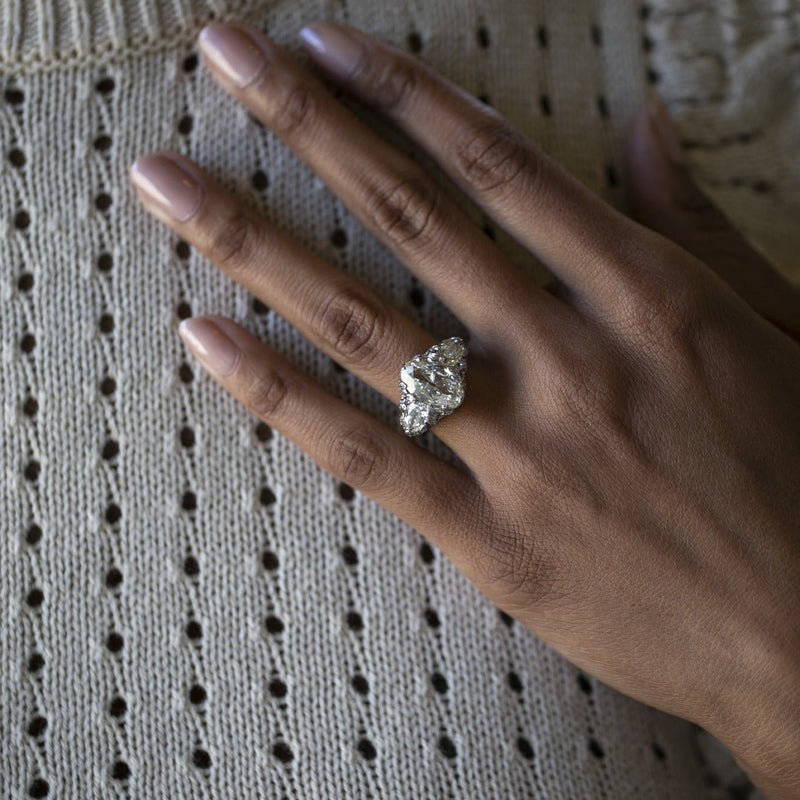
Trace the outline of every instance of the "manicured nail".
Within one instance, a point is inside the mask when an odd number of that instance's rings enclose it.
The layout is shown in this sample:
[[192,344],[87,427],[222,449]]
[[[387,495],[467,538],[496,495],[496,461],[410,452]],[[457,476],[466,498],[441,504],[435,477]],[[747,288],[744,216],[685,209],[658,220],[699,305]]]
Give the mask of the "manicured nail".
[[201,29],[198,41],[203,56],[219,69],[225,77],[239,88],[243,88],[252,83],[261,73],[267,65],[267,57],[260,45],[244,31],[236,27],[213,23]]
[[362,42],[345,30],[336,26],[326,24],[314,25],[302,28],[299,35],[303,44],[315,60],[331,72],[346,80],[353,75],[365,56],[365,48]]
[[180,324],[178,330],[182,339],[204,367],[221,377],[229,376],[236,368],[241,357],[241,350],[225,333],[221,328],[206,318],[199,317],[184,319]]
[[671,160],[677,164],[684,165],[685,161],[680,143],[678,131],[665,106],[658,96],[654,96],[649,105],[648,112],[651,125]]
[[199,207],[203,197],[203,188],[199,181],[174,160],[162,154],[150,154],[138,158],[131,167],[131,180],[140,192],[144,202],[179,222],[185,222],[195,214]]

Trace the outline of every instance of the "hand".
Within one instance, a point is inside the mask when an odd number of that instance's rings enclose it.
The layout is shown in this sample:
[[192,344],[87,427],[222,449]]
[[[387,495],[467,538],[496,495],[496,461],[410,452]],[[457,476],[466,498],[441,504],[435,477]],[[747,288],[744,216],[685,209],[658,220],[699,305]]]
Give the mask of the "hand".
[[[552,270],[560,282],[553,293],[543,290],[502,252],[419,167],[358,121],[314,78],[254,28],[212,25],[199,37],[204,59],[215,78],[308,164],[366,227],[448,305],[470,331],[466,400],[432,429],[461,459],[456,465],[440,460],[407,437],[333,396],[236,323],[218,316],[187,320],[180,327],[187,345],[226,389],[338,477],[408,522],[440,548],[486,595],[580,667],[634,698],[700,724],[727,743],[761,787],[777,798],[800,793],[800,389],[800,298],[732,229],[667,155],[678,153],[658,108],[663,147],[644,113],[636,119],[630,151],[634,211],[681,244],[617,212],[488,108],[410,57],[345,26],[321,25],[302,34],[308,51],[330,78],[390,119],[433,156],[458,186]],[[146,208],[301,331],[314,344],[396,404],[400,365],[436,340],[375,292],[306,250],[181,155],[163,152],[140,158],[131,175]]]

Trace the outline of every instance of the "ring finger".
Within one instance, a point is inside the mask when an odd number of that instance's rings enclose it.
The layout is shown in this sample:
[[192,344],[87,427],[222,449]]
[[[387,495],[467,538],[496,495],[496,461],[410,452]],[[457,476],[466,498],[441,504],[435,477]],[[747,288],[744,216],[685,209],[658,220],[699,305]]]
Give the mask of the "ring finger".
[[410,440],[349,403],[332,395],[240,325],[223,317],[210,316],[184,320],[179,330],[186,343],[219,383],[256,415],[296,444],[333,475],[371,498],[425,535],[466,570],[465,530],[480,529],[479,521],[489,513],[479,486],[473,477],[414,444]]

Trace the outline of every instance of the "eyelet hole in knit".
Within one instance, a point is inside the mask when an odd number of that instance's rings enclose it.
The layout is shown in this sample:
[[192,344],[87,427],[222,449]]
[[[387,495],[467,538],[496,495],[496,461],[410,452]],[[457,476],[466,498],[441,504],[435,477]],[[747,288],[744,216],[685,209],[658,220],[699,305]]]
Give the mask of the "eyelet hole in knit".
[[604,751],[600,744],[595,738],[591,737],[588,743],[588,747],[590,752],[595,758],[600,759],[604,758]]
[[272,429],[265,422],[260,422],[256,424],[254,432],[256,437],[259,442],[267,442],[271,440],[272,436]]
[[269,309],[262,301],[255,297],[252,300],[252,306],[253,312],[257,315],[262,316],[268,314]]
[[279,565],[279,560],[277,554],[270,550],[266,550],[262,555],[262,564],[264,569],[268,571],[274,571],[278,569]]
[[197,507],[197,498],[195,493],[191,491],[186,491],[182,496],[181,503],[181,507],[186,511],[194,511]]
[[188,697],[191,704],[198,706],[206,702],[207,694],[205,687],[199,684],[193,684],[189,690]]
[[111,503],[106,507],[105,514],[105,521],[112,525],[118,522],[121,518],[122,513],[120,507],[115,503]]
[[294,758],[293,751],[287,743],[282,741],[277,741],[272,748],[272,754],[278,761],[284,764],[290,763]]
[[102,252],[97,259],[97,267],[100,272],[105,273],[111,272],[113,265],[113,258],[108,252]]
[[281,634],[284,630],[284,623],[278,616],[270,615],[265,618],[265,627],[268,633],[272,635],[276,635]]
[[413,31],[408,34],[406,41],[407,48],[411,53],[416,54],[421,52],[423,45],[422,38],[418,32]]
[[123,717],[127,710],[127,704],[124,698],[116,696],[109,702],[108,711],[109,715],[117,719]]
[[119,760],[114,762],[111,773],[113,779],[117,781],[124,781],[130,779],[130,768],[126,761]]
[[44,595],[41,589],[35,587],[27,594],[26,601],[27,605],[32,608],[38,608],[44,601]]
[[35,778],[30,784],[28,788],[28,793],[29,797],[38,799],[47,797],[49,794],[49,784],[47,780],[40,778]]
[[38,524],[34,524],[30,525],[25,534],[25,540],[28,545],[33,546],[37,545],[41,541],[43,533],[41,528]]
[[457,752],[455,745],[451,738],[445,735],[439,738],[438,745],[439,750],[444,757],[448,759],[456,758]]
[[24,471],[24,477],[31,482],[35,482],[38,480],[41,470],[40,464],[37,460],[33,459],[26,464]]
[[196,748],[192,754],[192,764],[199,769],[208,769],[211,767],[212,763],[210,754],[205,750],[201,748]]
[[181,382],[185,384],[191,383],[194,375],[191,367],[188,363],[184,362],[179,367],[178,374]]
[[115,87],[115,81],[110,77],[104,77],[96,82],[95,87],[98,92],[103,95],[108,95],[112,93]]
[[364,629],[363,617],[357,612],[351,611],[346,614],[346,624],[349,629],[354,632],[360,632]]
[[428,542],[423,542],[420,544],[419,553],[422,562],[429,565],[433,563],[435,556],[433,548]]
[[12,148],[8,154],[8,161],[16,168],[22,168],[26,163],[26,157],[24,152],[18,148]]
[[409,299],[412,305],[417,308],[422,308],[425,303],[425,292],[421,287],[415,286],[409,292]]
[[38,738],[44,735],[47,728],[47,721],[45,717],[41,716],[35,716],[29,723],[27,729],[28,735],[33,738]]
[[110,589],[115,589],[120,586],[123,580],[123,576],[121,571],[115,567],[113,567],[106,573],[105,580],[106,586]]
[[268,685],[268,690],[271,696],[278,699],[281,699],[285,697],[287,693],[287,685],[281,680],[277,678],[270,681]]
[[263,191],[267,189],[269,185],[269,181],[267,175],[261,170],[257,170],[252,174],[251,183],[254,189],[258,191]]
[[105,442],[102,451],[102,458],[108,461],[113,460],[119,453],[119,444],[116,440],[110,439]]
[[181,429],[179,437],[181,445],[185,448],[192,448],[195,443],[195,434],[193,429],[189,426],[185,426]]
[[6,102],[11,105],[21,105],[25,99],[25,95],[21,89],[13,88],[7,88],[4,93],[4,97]]
[[363,758],[369,761],[374,760],[377,756],[377,751],[372,741],[366,738],[363,738],[359,740],[357,747],[358,751]]
[[186,625],[185,632],[188,639],[195,641],[201,639],[203,635],[202,626],[197,620],[190,620]]
[[332,245],[338,249],[342,249],[346,247],[348,243],[348,238],[346,232],[341,228],[337,228],[332,231],[330,239]]

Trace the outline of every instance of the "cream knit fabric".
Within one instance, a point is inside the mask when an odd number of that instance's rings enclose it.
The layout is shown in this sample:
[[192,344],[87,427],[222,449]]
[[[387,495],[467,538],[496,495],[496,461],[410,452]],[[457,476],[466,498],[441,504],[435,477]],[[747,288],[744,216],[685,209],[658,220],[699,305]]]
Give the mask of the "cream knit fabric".
[[0,387],[0,797],[107,798],[696,798],[728,796],[704,764],[704,740],[717,761],[731,759],[693,726],[627,699],[581,673],[494,607],[414,531],[335,479],[238,405],[192,363],[175,332],[180,317],[219,312],[239,320],[336,393],[390,423],[397,411],[305,342],[293,329],[143,212],[128,183],[127,169],[137,155],[164,146],[187,153],[314,250],[368,283],[442,338],[460,331],[447,310],[363,232],[320,182],[210,80],[194,52],[194,36],[211,17],[246,19],[294,50],[299,26],[319,18],[343,19],[420,53],[420,57],[496,107],[608,200],[624,207],[621,147],[630,119],[654,81],[679,123],[694,173],[752,240],[793,277],[798,277],[800,194],[800,10],[793,0],[661,0],[656,3],[523,0],[370,1],[366,0],[4,0],[0,6]]

